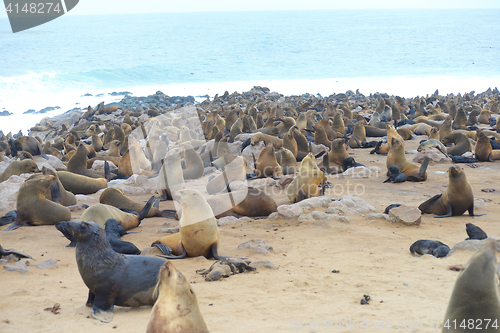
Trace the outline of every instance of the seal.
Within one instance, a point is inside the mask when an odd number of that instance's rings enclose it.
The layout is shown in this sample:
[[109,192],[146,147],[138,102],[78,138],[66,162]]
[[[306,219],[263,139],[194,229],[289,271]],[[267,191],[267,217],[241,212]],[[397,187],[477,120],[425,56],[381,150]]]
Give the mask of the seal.
[[290,184],[286,187],[286,193],[289,199],[293,204],[302,200],[320,195],[324,191],[319,189],[319,185],[326,182],[327,179],[323,172],[317,167],[316,162],[313,155],[310,152],[302,161],[299,169],[299,173]]
[[[66,190],[63,185],[60,181],[57,172],[44,166],[42,169],[42,173],[38,173],[33,175],[28,179],[39,177],[45,175],[49,175],[54,176],[56,184],[58,185],[53,187],[54,183],[52,184],[45,194],[45,197],[50,200],[59,203],[64,206],[76,205],[77,201],[74,194]],[[52,192],[57,191],[56,194]]]
[[478,240],[486,239],[488,237],[487,235],[482,229],[475,225],[471,223],[467,223],[466,226],[466,231],[469,237],[465,240],[477,239]]
[[40,155],[44,158],[48,160],[48,156],[44,152],[40,142],[36,138],[29,136],[20,136],[15,140],[10,140],[9,142],[12,156],[15,156],[17,153],[17,151],[24,151],[28,152],[33,155]]
[[107,187],[107,183],[106,179],[102,178],[92,178],[85,176],[66,171],[57,171],[57,175],[61,183],[66,190],[71,192],[74,194],[84,194],[84,195],[96,193],[99,190]]
[[24,225],[53,225],[61,221],[66,221],[71,219],[71,213],[69,209],[58,203],[48,200],[45,196],[45,194],[55,180],[55,176],[46,175],[25,181],[20,188],[17,197],[17,216],[15,222],[9,226],[6,230],[13,230]]
[[387,155],[386,164],[388,168],[394,165],[398,167],[400,171],[406,175],[407,180],[419,182],[420,181],[425,181],[427,178],[427,174],[426,170],[430,159],[426,157],[420,167],[414,164],[407,161],[405,156],[404,143],[401,137],[394,136],[390,140],[391,144]]
[[367,141],[366,140],[366,135],[365,126],[362,121],[358,121],[355,125],[354,127],[354,131],[352,135],[349,140],[349,147],[354,148],[363,148],[362,143]]
[[455,216],[462,215],[467,209],[470,216],[479,216],[485,214],[474,214],[474,199],[471,187],[466,177],[464,170],[456,165],[452,165],[449,169],[449,180],[447,189],[441,194],[435,196],[421,204],[418,208],[420,209],[422,213],[430,213],[437,214],[436,218]]
[[152,244],[162,244],[168,246],[176,256],[165,255],[160,256],[170,259],[179,259],[187,257],[192,257],[203,256],[208,259],[211,258],[220,259],[225,257],[219,256],[218,251],[220,240],[220,234],[214,214],[210,206],[201,193],[195,190],[190,190],[187,189],[178,191],[178,197],[176,194],[176,200],[182,205],[182,215],[179,221],[180,232],[176,234],[163,237]]
[[454,156],[460,156],[465,153],[472,150],[471,144],[468,138],[463,134],[458,132],[454,132],[444,137],[442,137],[441,142],[446,145],[447,144],[454,143],[453,147],[447,150],[447,154]]
[[230,163],[226,164],[222,173],[216,176],[207,183],[206,189],[209,194],[214,194],[223,191],[226,187],[229,184],[233,181],[246,181],[246,162],[243,156],[236,156]]
[[174,148],[168,152],[166,156],[160,169],[158,178],[157,191],[161,194],[161,198],[163,201],[172,199],[173,192],[184,188],[184,181],[183,172],[181,164],[181,160],[182,152],[180,148]]
[[251,139],[251,145],[254,145],[263,140],[265,144],[272,144],[277,148],[281,148],[283,145],[283,140],[277,137],[270,135],[262,133],[258,133],[254,135],[253,135]]
[[[106,175],[102,175],[92,171],[92,170],[87,169],[87,159],[88,159],[87,155],[88,153],[85,145],[81,144],[78,147],[76,152],[67,163],[67,171],[77,174],[92,178],[106,178]],[[109,178],[109,171],[108,176]]]
[[138,215],[135,211],[126,212],[110,205],[102,204],[96,204],[86,209],[81,215],[80,219],[85,222],[93,222],[103,226],[107,220],[112,218],[117,220],[120,226],[126,231],[138,226],[142,220],[146,217],[155,199],[153,195],[148,201]]
[[419,240],[412,244],[410,248],[410,252],[414,255],[418,254],[419,255],[431,254],[435,257],[439,258],[447,256],[450,250],[450,248],[445,244],[439,241],[431,240]]
[[121,240],[121,237],[128,233],[119,225],[117,220],[113,219],[108,219],[105,223],[105,228],[106,238],[111,246],[115,252],[124,254],[139,255],[141,252],[133,243]]
[[496,259],[497,243],[490,241],[481,249],[471,257],[465,266],[464,270],[460,272],[455,283],[443,322],[443,332],[468,332],[472,330],[462,329],[458,323],[482,323],[481,328],[481,332],[498,332],[498,328],[490,326],[486,327],[486,322],[493,324],[500,322],[500,299],[498,291],[497,276],[497,263]]
[[493,162],[493,160],[500,160],[500,151],[492,149],[491,141],[482,131],[478,131],[477,136],[477,142],[475,148],[475,157],[478,161],[485,162]]
[[400,172],[398,167],[395,165],[393,165],[388,168],[387,176],[389,177],[384,181],[384,183],[391,182],[397,183],[404,182],[406,181],[406,177],[405,174]]
[[7,250],[5,249],[0,245],[0,259],[5,256],[13,255],[14,256],[18,259],[17,260],[24,259],[28,259],[35,260],[30,256],[17,251],[10,249]]
[[283,147],[282,147],[280,151],[276,153],[276,156],[277,160],[281,167],[282,174],[285,175],[293,174],[297,171],[297,163],[296,159],[291,152],[287,149]]
[[189,143],[183,144],[184,152],[184,156],[185,168],[183,171],[183,175],[184,179],[197,179],[203,176],[204,172],[204,166],[203,161],[200,156],[193,148]]
[[202,333],[208,333],[208,330],[199,308],[197,299],[191,285],[186,279],[183,274],[178,271],[171,262],[166,262],[161,266],[157,285],[155,289],[159,294],[157,299],[153,307],[146,331],[146,333],[175,333],[179,332]]
[[4,181],[9,179],[13,175],[20,175],[24,173],[35,173],[40,172],[36,163],[36,162],[30,159],[26,159],[21,161],[11,161],[7,167],[4,171],[0,176],[0,183]]
[[[282,170],[280,165],[278,164],[274,148],[272,144],[267,144],[264,148],[259,155],[258,159],[255,163],[255,174],[260,178],[272,177],[273,178],[278,178],[282,176]],[[291,136],[293,138],[292,134],[288,132],[287,136]],[[292,154],[295,160],[296,155]],[[295,152],[297,151],[295,148]],[[292,141],[295,142],[295,140]]]
[[[339,169],[338,171],[342,172],[345,171],[344,167],[345,161],[349,156],[347,151],[345,142],[343,138],[338,138],[333,140],[330,147],[331,148],[327,155],[327,159],[329,163],[330,163],[334,163]],[[329,164],[329,169],[332,166]],[[325,161],[326,155],[324,159]]]
[[165,260],[154,257],[119,254],[113,250],[106,239],[105,231],[98,224],[86,222],[70,222],[64,221],[60,222],[76,240],[76,260],[80,274],[89,291],[88,299],[85,305],[92,306],[91,316],[103,322],[110,322],[113,318],[114,305],[129,307],[136,307],[146,305],[153,305],[157,298],[153,293],[157,282],[158,273]]

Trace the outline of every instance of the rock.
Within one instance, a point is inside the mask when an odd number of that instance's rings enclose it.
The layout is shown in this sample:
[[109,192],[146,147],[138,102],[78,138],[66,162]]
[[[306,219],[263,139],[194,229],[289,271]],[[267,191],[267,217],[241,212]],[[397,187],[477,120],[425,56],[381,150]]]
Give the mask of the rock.
[[74,212],[86,209],[85,205],[81,204],[77,204],[79,203],[73,205],[67,206],[66,207],[72,212]]
[[326,220],[332,217],[327,214],[327,213],[319,211],[313,211],[311,214],[312,217],[316,220]]
[[67,168],[66,167],[58,158],[52,155],[47,155],[49,159],[49,160],[44,159],[41,155],[37,155],[33,156],[33,159],[37,164],[40,170],[41,170],[44,166],[53,170],[56,171],[56,168],[63,169]]
[[252,152],[257,160],[259,156],[265,145],[263,141],[261,141],[256,144],[252,146],[253,145],[249,145],[241,152],[241,156],[243,156],[244,157],[246,161],[248,166],[252,167],[249,169],[253,169],[254,163]]
[[251,263],[249,266],[257,270],[258,269],[263,268],[275,270],[278,268],[275,264],[268,260],[259,260]]
[[374,213],[379,212],[374,207],[366,202],[362,199],[356,196],[345,195],[344,194],[339,201],[346,206],[350,208],[359,214],[362,215],[369,213]]
[[[132,93],[127,91],[123,92],[112,92],[107,95],[114,96],[123,96],[132,95]],[[83,96],[86,96],[87,94],[85,95]],[[90,95],[91,96],[90,94],[87,95]]]
[[359,167],[354,167],[347,169],[344,173],[343,171],[342,176],[352,178],[364,178],[379,177],[382,172],[382,170],[378,167],[372,167],[368,168],[364,166],[357,166]]
[[248,185],[254,187],[261,189],[263,189],[267,187],[276,186],[276,180],[275,180],[271,178],[259,178],[261,179],[257,179],[248,181]]
[[217,225],[219,226],[226,225],[235,224],[239,222],[240,222],[239,219],[234,216],[227,216],[225,217],[224,217],[217,219]]
[[329,214],[335,214],[352,215],[356,215],[357,213],[356,211],[352,210],[341,202],[339,201],[332,201],[329,205],[325,212]]
[[451,159],[446,157],[441,151],[436,148],[432,147],[425,147],[427,148],[423,148],[421,152],[416,152],[415,156],[412,161],[412,162],[417,163],[422,163],[425,158],[425,157],[429,157],[430,161],[428,162],[431,164],[438,164],[442,163],[451,162]]
[[346,223],[350,222],[350,218],[348,216],[338,215],[334,215],[334,216],[339,222],[343,222]]
[[479,198],[474,198],[474,211],[476,212],[478,210],[488,210],[487,207],[486,203],[483,199]]
[[13,114],[13,113],[10,112],[5,110],[5,111],[0,112],[0,116],[9,116]]
[[33,265],[32,263],[31,266],[38,267],[36,268],[43,269],[58,268],[58,265],[55,259],[49,259],[44,261]]
[[365,215],[365,218],[372,220],[373,219],[385,219],[390,221],[390,219],[389,215],[382,213],[373,213]]
[[402,205],[402,206],[397,207],[390,210],[389,213],[390,220],[395,223],[397,222],[402,223],[406,225],[420,225],[421,221],[421,212],[418,208],[414,207],[410,207]]
[[458,243],[454,245],[450,251],[450,253],[452,253],[458,250],[466,250],[475,252],[482,248],[487,242],[492,241],[496,242],[497,244],[497,251],[500,252],[500,238],[498,237],[488,237],[488,238],[480,240],[465,240]]
[[4,269],[5,269],[10,272],[16,271],[22,274],[23,274],[29,271],[26,266],[25,262],[20,260],[15,263],[11,265],[4,265]]
[[270,220],[277,220],[280,215],[278,212],[274,212],[272,213],[268,216],[269,221]]
[[[92,170],[96,171],[100,171],[104,172],[104,165],[106,161],[99,160],[95,160],[92,166]],[[117,167],[113,162],[109,161],[107,161],[111,170],[113,169],[117,169]]]
[[256,238],[258,239],[252,239],[241,244],[236,248],[239,250],[247,249],[251,252],[266,254],[268,253],[268,251],[274,252],[273,247],[268,244],[261,239]]
[[277,212],[284,217],[288,219],[299,217],[302,213],[303,211],[302,207],[300,207],[295,204],[290,205],[286,204],[288,205],[281,205],[277,207]]
[[297,220],[298,223],[301,223],[314,220],[314,219],[310,213],[305,213],[307,214],[301,214]]
[[279,181],[277,186],[282,189],[284,189],[292,182],[295,177],[295,175],[288,175],[280,177]]

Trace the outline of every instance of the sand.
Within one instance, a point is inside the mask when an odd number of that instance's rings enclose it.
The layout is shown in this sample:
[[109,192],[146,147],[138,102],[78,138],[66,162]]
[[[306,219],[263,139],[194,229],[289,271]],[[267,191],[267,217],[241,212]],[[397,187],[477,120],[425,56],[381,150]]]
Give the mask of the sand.
[[[481,227],[490,236],[500,236],[498,188],[500,163],[477,163],[478,169],[462,164],[476,197],[484,199],[487,205],[486,215],[479,217],[462,216],[436,220],[432,215],[423,215],[420,226],[407,226],[382,219],[370,220],[354,214],[349,223],[329,220],[298,223],[296,219],[261,220],[220,226],[221,242],[219,254],[248,257],[250,261],[269,260],[278,266],[278,270],[262,269],[237,275],[215,282],[207,282],[195,270],[209,268],[213,261],[202,258],[191,258],[174,261],[175,267],[182,272],[193,285],[202,313],[210,332],[264,332],[379,331],[392,331],[387,327],[405,327],[407,332],[432,332],[441,327],[449,298],[458,273],[449,269],[451,265],[465,264],[474,252],[462,250],[440,259],[427,255],[418,258],[409,253],[410,244],[420,239],[438,240],[451,246],[467,238],[465,224],[471,222]],[[113,322],[102,323],[90,317],[90,308],[85,306],[88,291],[79,274],[73,249],[63,248],[69,242],[52,226],[21,227],[13,231],[0,231],[0,245],[32,255],[35,260],[23,260],[35,264],[51,258],[56,260],[59,268],[41,269],[28,265],[29,272],[22,274],[1,269],[0,332],[145,332],[152,307],[129,308],[115,307]],[[343,194],[357,195],[382,212],[388,204],[397,203],[415,207],[432,196],[445,190],[448,182],[447,170],[451,163],[429,165],[428,180],[421,183],[383,184],[384,174],[364,179],[328,177],[331,183],[339,186],[326,190],[326,195],[338,200]],[[170,227],[177,225],[177,221],[151,217],[123,238],[143,250],[164,234],[158,232],[168,220]],[[350,149],[349,153],[359,162],[369,166],[378,166],[385,173],[385,156],[369,155],[370,149]],[[274,250],[266,255],[237,249],[239,243],[258,237],[272,246]],[[406,151],[415,149],[422,136],[412,141],[406,141]],[[59,314],[43,310],[56,304],[60,304]],[[289,203],[285,195],[277,195],[277,205]],[[371,297],[368,305],[359,304],[364,294]],[[161,202],[161,209],[172,208],[172,202]],[[496,188],[496,192],[481,192],[487,188]],[[72,220],[78,220],[79,212],[74,212]],[[148,196],[138,196],[137,200],[146,200]],[[93,202],[98,203],[97,195],[93,195]],[[414,155],[406,155],[410,161]]]

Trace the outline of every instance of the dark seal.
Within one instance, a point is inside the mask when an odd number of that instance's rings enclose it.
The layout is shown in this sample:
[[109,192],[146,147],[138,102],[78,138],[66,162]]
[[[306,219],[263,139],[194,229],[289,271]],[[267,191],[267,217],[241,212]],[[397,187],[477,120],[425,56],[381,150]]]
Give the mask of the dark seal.
[[447,256],[450,250],[450,248],[445,244],[439,241],[429,240],[419,240],[412,244],[410,248],[410,252],[415,255],[416,254],[422,255],[426,254],[430,254],[438,258]]
[[106,239],[105,232],[98,224],[89,222],[70,222],[64,221],[57,224],[62,225],[76,241],[76,260],[80,274],[85,284],[89,289],[89,294],[86,306],[92,306],[92,317],[105,322],[110,322],[113,317],[113,311],[114,305],[129,307],[136,307],[144,305],[153,305],[157,298],[153,292],[158,279],[159,270],[166,260],[155,257],[119,254],[113,250]]
[[105,223],[105,231],[107,239],[114,251],[122,254],[139,255],[141,252],[133,243],[121,240],[121,236],[128,234],[118,223],[116,219],[108,219]]

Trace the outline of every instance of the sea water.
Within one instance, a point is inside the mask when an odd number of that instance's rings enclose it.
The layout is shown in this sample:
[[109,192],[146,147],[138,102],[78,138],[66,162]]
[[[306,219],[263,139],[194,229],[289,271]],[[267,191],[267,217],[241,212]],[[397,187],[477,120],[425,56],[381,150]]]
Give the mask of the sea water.
[[[12,116],[0,117],[0,129],[7,133],[29,128],[42,118],[55,115],[77,107],[85,109],[102,101],[107,103],[120,100],[122,96],[111,96],[111,92],[129,91],[135,96],[148,96],[159,90],[170,96],[195,96],[199,100],[229,91],[247,91],[255,85],[267,86],[273,91],[288,95],[306,93],[328,95],[357,89],[364,94],[379,92],[408,97],[432,94],[437,88],[441,94],[451,93],[480,92],[500,85],[500,10],[431,9],[425,10],[350,10],[223,12],[75,16],[67,15],[35,28],[13,34],[7,19],[0,19],[0,111],[10,111]],[[50,106],[60,108],[44,114],[24,114],[31,109],[37,111]]]

